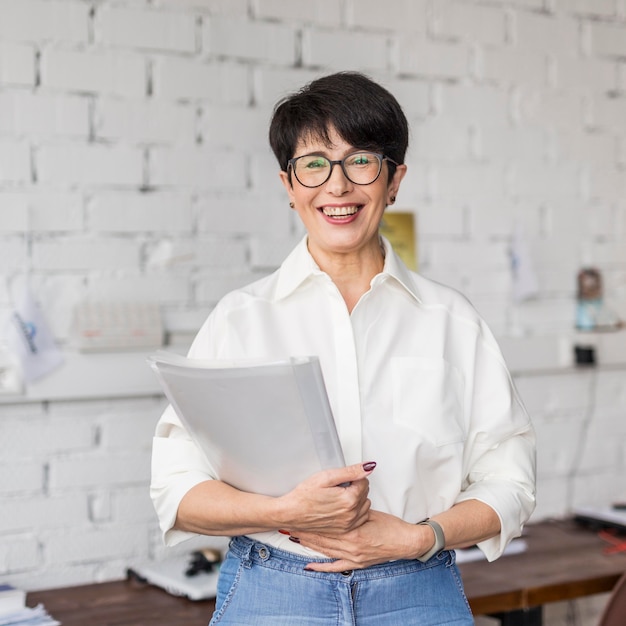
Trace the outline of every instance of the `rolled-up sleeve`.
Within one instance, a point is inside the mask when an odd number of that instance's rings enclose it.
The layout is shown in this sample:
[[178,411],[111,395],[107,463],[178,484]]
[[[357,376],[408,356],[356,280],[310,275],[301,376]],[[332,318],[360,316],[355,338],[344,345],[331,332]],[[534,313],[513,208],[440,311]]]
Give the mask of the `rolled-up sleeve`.
[[456,502],[472,499],[481,501],[493,508],[499,516],[501,524],[501,534],[477,544],[489,561],[500,557],[509,541],[521,534],[523,527],[535,508],[536,460],[536,436],[529,417],[517,392],[499,349],[489,331],[483,327],[482,339],[478,343],[475,356],[473,384],[467,398],[469,414],[469,429],[464,465],[465,482]]
[[179,504],[185,494],[194,486],[204,481],[213,479],[210,466],[205,456],[181,424],[172,407],[168,406],[159,421],[153,440],[150,494],[155,508],[166,545],[172,546],[195,535],[174,529]]

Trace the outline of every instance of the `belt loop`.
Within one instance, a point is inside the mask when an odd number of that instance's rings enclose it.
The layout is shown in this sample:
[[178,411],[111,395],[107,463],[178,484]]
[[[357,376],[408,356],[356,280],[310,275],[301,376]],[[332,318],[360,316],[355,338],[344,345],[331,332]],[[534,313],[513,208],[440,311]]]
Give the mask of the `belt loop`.
[[245,568],[250,569],[252,565],[251,554],[254,547],[254,542],[250,540],[246,540],[246,547],[244,552],[242,555],[241,560],[242,564]]

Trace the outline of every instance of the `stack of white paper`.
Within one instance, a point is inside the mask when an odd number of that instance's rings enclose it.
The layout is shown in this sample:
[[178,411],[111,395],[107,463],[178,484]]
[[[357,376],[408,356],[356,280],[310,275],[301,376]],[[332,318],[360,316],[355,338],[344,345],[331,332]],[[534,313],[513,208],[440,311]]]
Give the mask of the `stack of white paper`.
[[243,491],[275,496],[285,494],[316,471],[345,465],[318,357],[295,358],[269,363],[240,363],[190,359],[173,354],[159,353],[148,360],[161,382],[166,395],[183,423],[201,447],[218,478]]
[[43,605],[40,604],[33,608],[23,608],[16,611],[0,615],[0,626],[60,626],[62,623],[49,616]]

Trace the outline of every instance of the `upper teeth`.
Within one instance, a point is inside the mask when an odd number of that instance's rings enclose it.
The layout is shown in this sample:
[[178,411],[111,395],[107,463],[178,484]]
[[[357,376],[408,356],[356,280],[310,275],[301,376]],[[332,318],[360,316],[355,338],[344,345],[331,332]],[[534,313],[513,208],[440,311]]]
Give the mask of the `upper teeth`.
[[329,207],[324,206],[322,210],[326,216],[345,216],[355,214],[358,210],[357,206],[330,207]]

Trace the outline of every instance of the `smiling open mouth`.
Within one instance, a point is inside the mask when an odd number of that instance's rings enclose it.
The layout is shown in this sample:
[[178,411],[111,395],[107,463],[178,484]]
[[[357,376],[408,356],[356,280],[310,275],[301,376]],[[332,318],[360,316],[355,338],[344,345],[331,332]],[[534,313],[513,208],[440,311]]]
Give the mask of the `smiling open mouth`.
[[362,205],[356,205],[352,206],[332,207],[327,206],[321,207],[320,211],[324,213],[325,216],[339,219],[349,217],[357,213],[362,207]]

